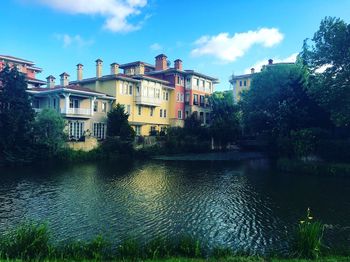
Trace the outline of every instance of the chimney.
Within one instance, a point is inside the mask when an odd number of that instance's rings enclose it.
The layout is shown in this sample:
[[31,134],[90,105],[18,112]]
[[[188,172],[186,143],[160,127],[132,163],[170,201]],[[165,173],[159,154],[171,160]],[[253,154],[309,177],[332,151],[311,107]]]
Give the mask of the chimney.
[[251,74],[254,74],[255,72],[255,68],[251,68]]
[[65,87],[66,86],[70,85],[69,84],[69,76],[71,76],[67,73],[65,72],[61,74],[60,77],[60,85]]
[[119,64],[117,63],[113,63],[110,65],[111,71],[112,76],[113,74],[115,75],[119,74]]
[[80,81],[83,79],[83,66],[80,62],[78,65],[77,63],[77,80]]
[[102,69],[103,61],[100,59],[98,59],[94,62],[96,62],[96,77],[99,78],[102,76]]
[[155,69],[156,71],[165,70],[167,69],[167,56],[163,54],[161,54],[155,57]]
[[268,61],[268,65],[272,65],[273,63],[273,59],[269,59]]
[[174,61],[175,69],[182,71],[183,70],[182,61],[183,60],[178,59]]
[[137,71],[134,73],[138,74],[143,75],[145,71],[144,62],[143,64],[142,62],[138,64],[135,71]]
[[51,88],[55,87],[55,77],[51,75],[46,78],[47,80],[47,88]]

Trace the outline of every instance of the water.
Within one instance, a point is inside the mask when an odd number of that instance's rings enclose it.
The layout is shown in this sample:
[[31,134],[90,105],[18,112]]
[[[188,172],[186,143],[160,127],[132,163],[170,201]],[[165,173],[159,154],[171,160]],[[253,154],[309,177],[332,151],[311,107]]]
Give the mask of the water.
[[350,179],[338,177],[324,177],[304,176],[300,174],[289,175],[273,172],[267,160],[255,160],[237,163],[217,162],[165,162],[159,161],[126,165],[115,164],[82,164],[64,167],[52,167],[8,169],[0,169],[0,234],[26,220],[47,221],[52,234],[56,240],[79,239],[90,239],[98,234],[102,234],[116,243],[132,236],[142,241],[157,236],[177,236],[181,234],[191,234],[199,238],[210,247],[220,245],[262,254],[274,250],[282,250],[286,248],[286,240],[291,238],[293,229],[304,215],[307,207],[311,207],[315,217],[327,224],[325,233],[328,244],[350,245]]

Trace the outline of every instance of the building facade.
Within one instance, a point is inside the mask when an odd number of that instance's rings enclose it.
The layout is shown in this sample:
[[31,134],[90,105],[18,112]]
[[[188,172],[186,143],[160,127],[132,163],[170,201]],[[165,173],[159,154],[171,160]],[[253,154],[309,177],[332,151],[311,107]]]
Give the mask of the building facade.
[[0,72],[7,64],[11,67],[17,67],[18,71],[22,73],[26,76],[26,80],[28,84],[28,89],[33,88],[37,88],[42,86],[46,84],[46,82],[42,80],[40,80],[36,78],[36,74],[41,73],[42,69],[38,67],[36,67],[34,62],[27,60],[11,56],[5,55],[0,55]]
[[[129,115],[129,123],[135,130],[137,135],[147,136],[162,131],[171,126],[183,126],[185,117],[193,113],[198,115],[203,124],[207,124],[209,119],[210,109],[205,101],[205,96],[210,95],[214,89],[214,84],[218,82],[217,79],[189,70],[182,70],[182,60],[175,60],[173,69],[169,67],[167,57],[163,54],[156,56],[154,65],[140,61],[133,62],[120,65],[116,63],[111,63],[109,74],[103,75],[103,61],[100,59],[96,60],[96,76],[91,78],[83,78],[83,65],[77,64],[77,80],[69,83],[80,86],[97,92],[104,93],[115,98],[115,103],[122,104]],[[200,86],[186,86],[186,79],[190,79],[189,82],[192,83],[192,79],[202,79],[206,88],[199,90]],[[185,99],[186,93],[188,93],[191,101],[186,104]]]

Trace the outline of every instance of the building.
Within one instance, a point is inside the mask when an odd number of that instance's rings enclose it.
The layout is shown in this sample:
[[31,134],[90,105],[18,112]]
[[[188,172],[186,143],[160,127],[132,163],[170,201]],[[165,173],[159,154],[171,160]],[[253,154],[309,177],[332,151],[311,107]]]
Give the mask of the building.
[[[241,92],[250,88],[253,76],[255,73],[255,69],[251,68],[251,74],[237,75],[238,76],[232,75],[230,80],[229,81],[233,90],[233,94],[234,100],[236,103],[240,100]],[[262,66],[261,70],[263,70],[266,68],[273,66],[285,64],[295,64],[292,62],[284,62],[274,63],[272,59],[269,59],[267,64]]]
[[50,108],[60,113],[67,122],[67,132],[69,140],[78,141],[88,136],[94,137],[98,140],[103,140],[106,136],[107,124],[106,126],[107,112],[112,108],[112,104],[115,98],[102,93],[98,92],[76,85],[69,84],[69,75],[66,73],[61,73],[60,85],[55,85],[55,77],[51,76],[47,77],[47,86],[44,88],[33,88],[26,90],[32,98],[32,105],[35,111],[39,112],[46,108]]
[[38,67],[36,67],[34,62],[19,58],[11,56],[5,55],[0,55],[0,72],[7,64],[11,67],[12,67],[16,66],[19,72],[25,74],[27,83],[28,83],[28,88],[37,88],[42,86],[46,84],[46,82],[42,80],[40,80],[36,78],[36,74],[41,73],[42,69]]
[[[205,95],[209,95],[213,92],[215,83],[217,83],[217,79],[189,70],[182,70],[182,60],[175,60],[175,68],[169,68],[169,63],[165,54],[156,56],[154,65],[141,61],[137,61],[120,65],[116,63],[111,63],[109,74],[103,75],[103,62],[100,58],[96,60],[96,73],[95,77],[83,79],[83,65],[77,64],[77,80],[69,83],[98,92],[104,93],[115,98],[115,102],[124,105],[125,109],[129,115],[129,123],[135,130],[137,135],[147,136],[162,131],[171,126],[183,126],[185,117],[193,113],[197,114],[201,119],[203,124],[208,123],[209,117],[210,109],[205,101]],[[204,88],[200,89],[201,88],[195,79],[200,79],[204,81]],[[188,101],[186,106],[185,96],[188,92]],[[119,72],[120,68],[123,72]]]

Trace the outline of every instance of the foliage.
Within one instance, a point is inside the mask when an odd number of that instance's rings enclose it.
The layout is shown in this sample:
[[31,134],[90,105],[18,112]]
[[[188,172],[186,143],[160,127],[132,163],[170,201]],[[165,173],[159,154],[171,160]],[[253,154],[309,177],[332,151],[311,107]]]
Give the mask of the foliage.
[[305,219],[301,220],[298,226],[294,242],[293,249],[294,254],[298,257],[305,258],[312,258],[310,259],[318,258],[320,255],[322,244],[323,232],[324,228],[323,224],[318,221],[314,221],[314,219],[311,215],[310,209],[308,207],[307,212]]
[[120,139],[129,141],[133,141],[133,140],[135,136],[135,132],[130,125],[129,126],[128,119],[129,115],[125,112],[124,107],[118,103],[109,113],[108,111],[107,127],[108,125],[107,131],[107,135],[110,137],[120,137]]
[[56,111],[52,109],[45,109],[37,115],[34,125],[34,130],[36,149],[36,153],[39,154],[40,159],[56,157],[59,152],[61,152],[65,144],[66,139],[66,135],[64,131],[65,122],[61,115]]
[[210,127],[210,132],[215,141],[219,142],[220,146],[226,146],[229,142],[233,142],[237,140],[240,134],[239,107],[233,103],[233,95],[231,91],[227,91],[225,92],[216,92],[212,94],[209,99],[210,104],[212,109],[211,116],[212,119]]
[[136,240],[132,239],[127,239],[118,246],[117,251],[119,258],[121,258],[123,260],[137,261],[140,259],[141,255],[141,249],[138,242]]
[[157,258],[165,258],[170,257],[173,252],[173,247],[170,242],[169,240],[163,238],[157,237],[153,239],[147,243],[146,244],[144,248],[146,258],[156,259]]
[[291,133],[291,138],[294,151],[294,154],[299,157],[306,157],[316,152],[315,151],[317,146],[317,138],[313,132],[312,129],[301,129],[296,131],[292,130]]
[[36,259],[42,259],[48,256],[51,250],[51,247],[49,243],[49,237],[50,237],[47,226],[44,224],[27,223],[20,226],[16,229],[7,233],[1,240],[0,247],[0,254],[2,258],[8,258],[13,259],[17,258],[25,260]]
[[232,249],[228,248],[225,248],[217,246],[218,247],[214,247],[212,251],[212,257],[217,258],[215,259],[220,259],[229,257],[233,256],[233,252]]
[[321,22],[319,30],[315,33],[310,43],[307,38],[304,42],[303,49],[301,56],[302,60],[310,71],[312,79],[310,87],[310,91],[318,103],[326,110],[330,113],[333,123],[339,126],[350,126],[350,24],[346,24],[346,22],[338,18],[330,17],[326,17]]
[[185,235],[180,238],[179,241],[177,248],[176,247],[178,255],[186,257],[201,257],[203,252],[202,249],[201,242],[200,244],[199,240],[194,239],[193,237],[189,235]]
[[16,164],[27,163],[31,161],[33,152],[32,147],[33,143],[32,138],[32,126],[34,119],[34,112],[31,106],[29,98],[26,90],[27,86],[24,75],[17,71],[15,67],[11,70],[9,66],[6,66],[0,73],[0,161],[10,164]]
[[327,124],[327,119],[325,114],[310,97],[307,92],[307,73],[305,69],[298,64],[285,64],[266,67],[261,73],[254,75],[250,89],[242,93],[240,104],[242,109],[244,125],[247,131],[253,134],[257,134],[266,133],[275,138],[282,137],[288,137],[291,131],[305,128],[322,126]]

